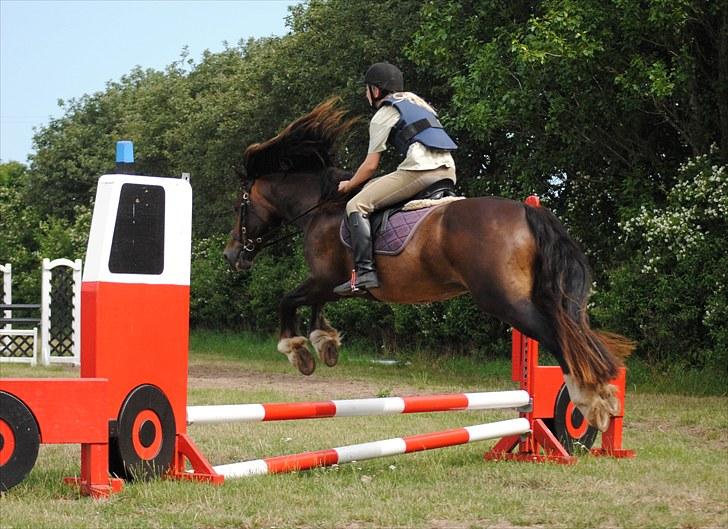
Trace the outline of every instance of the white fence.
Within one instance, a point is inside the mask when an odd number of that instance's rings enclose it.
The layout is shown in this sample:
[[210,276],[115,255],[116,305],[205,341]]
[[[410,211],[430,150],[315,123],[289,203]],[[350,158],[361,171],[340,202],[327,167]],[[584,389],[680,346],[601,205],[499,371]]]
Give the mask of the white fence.
[[[13,329],[11,323],[5,323],[0,329],[0,349],[4,352],[13,353],[8,356],[0,355],[0,361],[12,363],[29,363],[34,366],[37,362],[37,357],[38,343],[37,345],[38,330],[37,326],[31,329]],[[2,283],[3,287],[2,304],[7,307],[1,312],[4,319],[12,319],[12,309],[8,308],[12,303],[12,267],[9,263],[4,265],[0,265],[0,272],[2,272],[3,279]]]
[[[37,324],[29,323],[33,328],[19,329],[13,327],[13,323],[6,323],[0,330],[1,347],[0,362],[26,362],[34,366],[37,362],[38,324],[40,328],[41,348],[41,363],[47,365],[59,363],[80,366],[81,321],[81,291],[82,263],[80,259],[73,261],[66,259],[44,259],[42,263],[42,278],[40,312],[40,320]],[[12,305],[12,265],[0,265],[3,276],[3,305]],[[53,279],[54,274],[64,269],[71,269],[72,283],[61,288],[55,285]],[[13,309],[5,308],[3,318],[11,320],[17,318],[13,318]],[[30,305],[14,305],[20,310],[29,310]],[[61,303],[66,306],[67,311],[62,311]],[[52,313],[55,307],[58,313]],[[59,288],[59,293],[53,290]],[[34,318],[19,318],[27,320]]]
[[[3,297],[2,304],[7,305],[12,304],[12,267],[9,263],[4,265],[0,265],[0,271],[3,275]],[[11,310],[5,310],[3,318],[11,318]],[[10,325],[6,324],[3,329],[10,329]]]

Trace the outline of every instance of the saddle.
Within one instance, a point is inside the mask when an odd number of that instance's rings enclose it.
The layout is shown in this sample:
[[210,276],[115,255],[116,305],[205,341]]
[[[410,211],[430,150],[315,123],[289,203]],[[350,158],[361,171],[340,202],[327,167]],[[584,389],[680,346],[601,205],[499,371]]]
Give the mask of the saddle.
[[422,191],[411,197],[386,209],[375,211],[370,217],[370,224],[372,233],[374,238],[386,231],[390,217],[403,210],[408,203],[421,200],[439,200],[443,198],[456,196],[454,185],[451,179],[443,179],[432,184]]
[[[401,252],[419,223],[432,211],[437,201],[445,198],[456,197],[453,181],[447,179],[443,179],[431,185],[416,195],[385,209],[374,212],[369,218],[372,232],[374,254],[395,255]],[[348,226],[344,219],[340,228],[340,238],[347,247],[351,247],[350,236]]]

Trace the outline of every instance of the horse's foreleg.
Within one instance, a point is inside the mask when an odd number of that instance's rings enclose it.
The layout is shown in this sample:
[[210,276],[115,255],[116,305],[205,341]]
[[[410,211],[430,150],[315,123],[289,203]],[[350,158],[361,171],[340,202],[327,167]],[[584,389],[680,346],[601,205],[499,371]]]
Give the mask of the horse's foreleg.
[[323,303],[312,304],[312,313],[311,317],[312,321],[309,338],[320,358],[327,366],[332,367],[336,365],[338,361],[339,348],[341,345],[341,337],[339,332],[334,328],[330,324],[324,316],[323,311]]
[[306,303],[310,289],[310,283],[306,281],[292,292],[285,295],[280,302],[279,313],[281,328],[277,350],[288,358],[289,362],[297,368],[303,375],[311,375],[315,369],[315,361],[313,356],[306,346],[306,338],[298,334],[297,308]]

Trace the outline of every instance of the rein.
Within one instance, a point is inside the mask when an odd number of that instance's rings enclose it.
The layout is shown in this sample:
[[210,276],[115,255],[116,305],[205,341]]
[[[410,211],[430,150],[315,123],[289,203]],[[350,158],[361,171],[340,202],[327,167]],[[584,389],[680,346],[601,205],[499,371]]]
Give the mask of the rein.
[[274,245],[289,238],[293,237],[296,233],[289,233],[264,243],[264,239],[275,233],[281,229],[291,225],[320,207],[330,202],[330,200],[322,200],[302,213],[289,220],[284,220],[281,224],[257,237],[254,239],[246,238],[247,230],[245,223],[248,208],[250,205],[250,194],[248,190],[244,188],[242,196],[238,218],[237,229],[236,233],[233,235],[233,239],[242,244],[244,250],[248,252],[252,252],[257,249],[259,251],[263,249]]

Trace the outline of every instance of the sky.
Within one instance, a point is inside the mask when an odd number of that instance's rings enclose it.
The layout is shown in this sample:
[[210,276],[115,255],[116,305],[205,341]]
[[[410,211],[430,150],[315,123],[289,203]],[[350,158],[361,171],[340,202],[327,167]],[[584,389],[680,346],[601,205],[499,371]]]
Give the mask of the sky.
[[47,125],[52,117],[58,118],[64,113],[58,106],[58,99],[67,100],[104,90],[108,81],[116,80],[136,67],[161,69],[178,59],[184,47],[188,46],[190,57],[198,60],[205,49],[215,52],[222,51],[225,41],[234,46],[241,39],[285,35],[288,31],[285,22],[289,6],[300,2],[287,0],[227,0],[223,1],[173,0],[96,0],[74,1],[50,0],[0,0],[0,162],[17,161],[25,163],[32,150],[33,128]]

